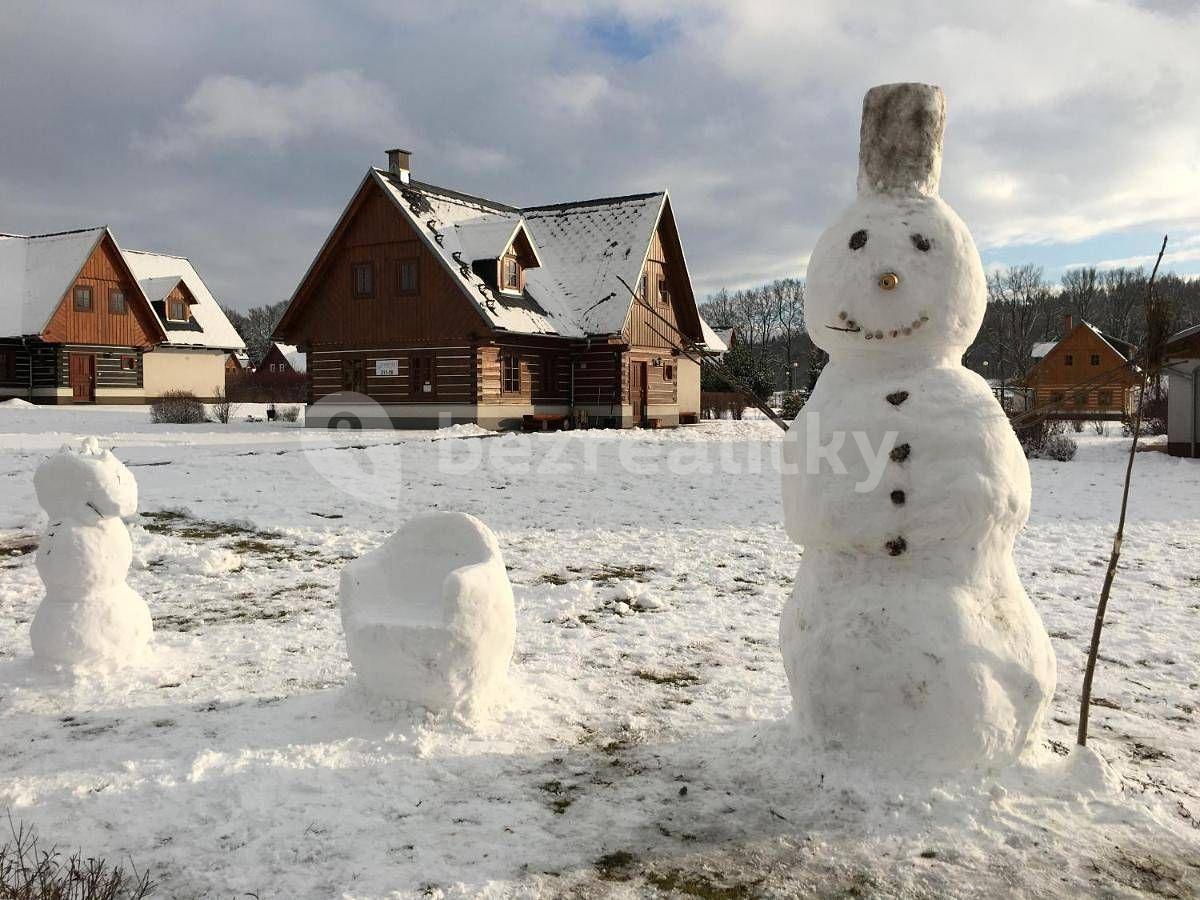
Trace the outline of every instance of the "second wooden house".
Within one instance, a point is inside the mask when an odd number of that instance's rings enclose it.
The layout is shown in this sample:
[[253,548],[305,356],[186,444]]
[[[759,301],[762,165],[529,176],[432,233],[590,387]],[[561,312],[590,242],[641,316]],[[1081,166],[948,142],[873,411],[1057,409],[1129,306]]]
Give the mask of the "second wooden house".
[[1035,344],[1032,351],[1035,362],[1024,379],[1024,386],[1030,390],[1032,405],[1049,407],[1051,417],[1069,419],[1118,420],[1132,414],[1139,371],[1131,361],[1135,352],[1133,345],[1107,334],[1085,321],[1077,322],[1068,314],[1063,320],[1063,336],[1058,340]]
[[668,195],[665,191],[521,209],[411,179],[407,152],[389,151],[389,168],[369,170],[294,294],[274,336],[308,355],[309,425],[327,426],[332,417],[369,426],[425,427],[470,421],[491,428],[510,428],[536,420],[564,419],[611,426],[670,425],[694,419],[699,413],[699,368],[680,347],[704,347],[703,329]]

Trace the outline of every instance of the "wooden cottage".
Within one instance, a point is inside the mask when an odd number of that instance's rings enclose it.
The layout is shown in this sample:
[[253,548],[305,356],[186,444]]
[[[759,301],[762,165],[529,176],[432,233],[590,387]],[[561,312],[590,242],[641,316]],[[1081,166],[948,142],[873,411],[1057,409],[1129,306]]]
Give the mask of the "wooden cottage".
[[225,353],[245,346],[186,258],[121,249],[107,227],[39,235],[0,235],[0,398],[18,397],[37,403],[146,403],[171,390],[188,390],[205,400],[224,384]]
[[1062,339],[1035,344],[1031,354],[1036,361],[1027,374],[1023,383],[1030,393],[1030,404],[1040,407],[1050,405],[1054,415],[1063,418],[1099,420],[1124,418],[1133,412],[1135,388],[1138,383],[1138,368],[1128,363],[1136,351],[1133,345],[1104,333],[1084,320],[1076,324],[1071,315],[1064,317]]
[[299,351],[296,346],[273,342],[257,368],[259,372],[278,375],[286,375],[305,374],[307,367],[305,354]]
[[1170,338],[1165,348],[1166,372],[1168,383],[1168,423],[1168,454],[1200,459],[1200,385],[1196,382],[1200,375],[1200,324],[1178,332]]
[[682,343],[704,345],[701,323],[668,195],[664,191],[522,209],[412,180],[406,151],[389,151],[389,170],[369,170],[294,294],[275,334],[278,340],[298,346],[308,356],[309,424],[324,427],[336,419],[370,426],[425,427],[470,421],[494,429],[562,419],[624,427],[645,424],[671,425],[699,416],[699,367],[678,351]]

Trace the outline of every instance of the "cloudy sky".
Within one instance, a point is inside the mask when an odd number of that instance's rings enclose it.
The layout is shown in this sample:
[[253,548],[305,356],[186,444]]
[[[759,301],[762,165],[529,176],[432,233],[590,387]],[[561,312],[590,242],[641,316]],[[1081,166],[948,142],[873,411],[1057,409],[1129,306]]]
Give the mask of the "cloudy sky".
[[1053,278],[1070,265],[1142,263],[1169,231],[1171,269],[1200,274],[1200,4],[1185,0],[1136,3],[1047,0],[948,5],[944,0],[769,2],[510,0],[502,3],[268,0],[242,3],[10,3],[0,25],[0,231],[33,232],[109,223],[124,246],[188,254],[222,300],[239,308],[287,298],[368,166],[384,165],[387,146],[410,147],[416,178],[520,205],[670,188],[696,288],[702,293],[802,273],[814,239],[853,194],[861,95],[872,84],[899,80],[937,82],[948,94],[949,116],[942,193],[971,226],[988,265],[1039,262]]

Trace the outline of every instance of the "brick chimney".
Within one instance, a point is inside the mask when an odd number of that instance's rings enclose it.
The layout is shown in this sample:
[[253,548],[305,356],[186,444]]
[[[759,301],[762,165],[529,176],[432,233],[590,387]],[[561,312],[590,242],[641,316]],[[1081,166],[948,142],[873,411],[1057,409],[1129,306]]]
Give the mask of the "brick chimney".
[[409,151],[403,149],[395,148],[387,151],[388,161],[388,168],[390,173],[398,177],[402,183],[409,184],[410,176],[410,165],[411,155]]
[[1072,314],[1068,313],[1063,316],[1063,330],[1062,335],[1064,338],[1072,332],[1074,328],[1074,319]]

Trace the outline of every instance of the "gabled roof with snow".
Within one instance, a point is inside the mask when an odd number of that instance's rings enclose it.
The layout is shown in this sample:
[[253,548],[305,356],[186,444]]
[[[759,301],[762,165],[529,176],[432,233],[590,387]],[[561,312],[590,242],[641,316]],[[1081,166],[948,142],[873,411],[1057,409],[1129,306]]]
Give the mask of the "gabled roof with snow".
[[[729,343],[722,335],[720,330],[714,330],[702,317],[700,318],[703,341],[706,349],[714,353],[726,353],[729,349]],[[732,329],[724,329],[727,333],[731,334]]]
[[[1128,360],[1135,354],[1136,348],[1133,344],[1107,334],[1092,324],[1081,320],[1071,331],[1084,326],[1092,332],[1121,358]],[[1067,335],[1058,340],[1035,343],[1031,351],[1031,358],[1044,359]]]
[[37,335],[44,331],[63,297],[98,244],[108,232],[105,226],[87,229],[40,235],[0,234],[0,334],[16,336]]
[[1031,358],[1041,359],[1048,355],[1058,343],[1058,341],[1047,341],[1045,342],[1039,342],[1034,344],[1031,353]]
[[272,343],[296,373],[303,373],[307,371],[307,356],[294,345],[285,344],[277,342]]
[[[183,257],[147,251],[121,250],[122,254],[152,306],[167,337],[165,344],[169,346],[187,346],[229,350],[245,350],[244,343],[189,260]],[[163,309],[163,299],[182,281],[196,302],[189,305],[191,319],[187,324],[168,320]]]
[[[633,299],[627,286],[635,288],[661,216],[669,201],[665,192],[660,192],[520,209],[415,181],[404,182],[387,171],[373,168],[367,177],[374,179],[413,225],[431,251],[440,256],[485,319],[493,328],[522,333],[581,337],[619,334],[623,329]],[[523,223],[541,264],[525,271],[526,291],[521,297],[493,291],[470,266],[471,261],[498,256]]]

